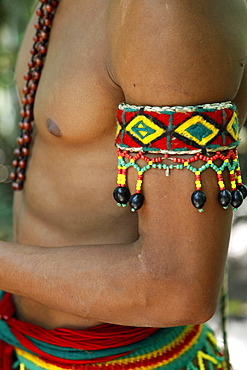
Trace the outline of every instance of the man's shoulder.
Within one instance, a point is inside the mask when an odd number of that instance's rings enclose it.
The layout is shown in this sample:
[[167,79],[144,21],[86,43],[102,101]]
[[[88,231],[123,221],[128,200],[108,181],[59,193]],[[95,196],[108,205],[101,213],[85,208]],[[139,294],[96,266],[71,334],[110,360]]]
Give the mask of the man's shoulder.
[[[247,14],[245,0],[220,0],[216,1],[208,0],[189,1],[171,0],[156,0],[152,1],[144,0],[136,1],[132,0],[122,1],[118,0],[112,5],[109,20],[109,51],[108,68],[114,81],[121,86],[127,98],[140,104],[161,104],[165,102],[172,105],[175,100],[186,104],[184,97],[193,92],[195,99],[190,96],[191,101],[201,99],[207,101],[218,100],[220,96],[232,98],[237,94],[235,90],[240,81],[242,74],[242,67],[239,61],[245,61],[247,48]],[[163,97],[153,102],[152,96],[158,97],[159,95]],[[212,86],[216,94],[212,96]]]

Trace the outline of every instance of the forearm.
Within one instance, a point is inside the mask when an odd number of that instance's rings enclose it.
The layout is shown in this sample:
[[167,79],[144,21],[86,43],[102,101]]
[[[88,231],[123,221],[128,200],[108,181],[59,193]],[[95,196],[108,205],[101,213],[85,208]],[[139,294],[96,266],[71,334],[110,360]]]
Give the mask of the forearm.
[[0,289],[29,298],[54,309],[87,318],[92,318],[108,322],[130,324],[137,321],[133,311],[138,311],[141,304],[143,291],[137,287],[144,286],[145,273],[142,261],[138,258],[139,252],[135,245],[114,245],[84,246],[51,248],[31,246],[1,242],[0,249],[1,270],[0,275]]
[[[203,288],[203,283],[199,289],[204,297],[204,302],[198,295],[198,282],[192,280],[198,277],[188,274],[188,268],[181,269],[181,259],[177,258],[177,250],[172,254],[170,248],[163,247],[163,257],[153,249],[151,255],[139,240],[133,244],[80,246],[52,248],[28,246],[10,243],[0,243],[0,254],[1,268],[0,277],[0,289],[29,298],[57,310],[86,318],[117,324],[137,326],[168,326],[181,325],[203,321],[211,307]],[[206,263],[202,261],[201,266],[197,264],[198,270],[202,270],[202,266]],[[184,263],[189,264],[188,257],[183,257]],[[160,265],[156,262],[160,258]],[[193,253],[191,258],[195,259]]]

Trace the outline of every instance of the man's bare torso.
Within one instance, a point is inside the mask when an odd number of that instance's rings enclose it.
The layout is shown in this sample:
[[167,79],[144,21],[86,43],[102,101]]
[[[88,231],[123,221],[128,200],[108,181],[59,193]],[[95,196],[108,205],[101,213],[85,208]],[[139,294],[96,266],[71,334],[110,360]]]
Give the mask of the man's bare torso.
[[[57,246],[124,243],[134,241],[137,237],[137,218],[127,210],[120,210],[113,201],[112,192],[116,184],[116,150],[114,146],[117,104],[124,99],[120,91],[111,81],[106,69],[106,42],[104,30],[107,6],[102,3],[99,7],[95,1],[71,2],[67,0],[61,2],[55,18],[47,57],[35,103],[35,122],[37,129],[24,192],[18,193],[15,200],[15,238],[19,243],[44,246]],[[67,326],[88,326],[96,323],[56,312],[30,300],[18,297],[16,301],[20,317],[48,327]],[[23,45],[17,67],[17,78],[20,89],[22,84],[21,77],[25,71],[34,32],[32,20]],[[55,123],[60,128],[60,135],[51,132]]]
[[[127,209],[118,208],[112,198],[112,192],[116,185],[116,151],[114,145],[116,113],[118,104],[126,99],[120,87],[112,81],[108,69],[109,45],[106,30],[111,2],[92,0],[77,1],[61,0],[52,29],[48,52],[35,103],[35,118],[36,132],[24,191],[15,195],[15,238],[18,243],[51,247],[78,245],[131,243],[138,238],[137,215],[132,213]],[[54,310],[29,299],[16,296],[15,301],[19,318],[48,328],[63,327],[85,327],[99,324],[99,321],[87,320]],[[29,27],[21,49],[16,73],[19,91],[23,85],[22,76],[25,72],[34,33],[34,18]],[[232,71],[238,75],[235,80],[241,82],[241,65],[238,70],[234,68],[222,69],[223,79]],[[239,86],[235,83],[228,88],[225,99],[234,99]],[[235,47],[235,59],[239,61],[245,57],[241,43]],[[218,93],[210,92],[214,102]],[[230,20],[230,12],[224,16]],[[170,95],[177,93],[173,91]]]

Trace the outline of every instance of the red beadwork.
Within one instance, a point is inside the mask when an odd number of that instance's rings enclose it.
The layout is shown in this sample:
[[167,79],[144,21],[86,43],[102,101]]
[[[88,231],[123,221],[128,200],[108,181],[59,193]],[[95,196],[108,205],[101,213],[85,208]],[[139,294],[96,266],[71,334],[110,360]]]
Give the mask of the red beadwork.
[[51,4],[47,4],[45,7],[47,12],[51,13],[54,9],[54,8]]
[[17,138],[17,141],[18,145],[21,145],[19,146],[23,145],[24,142],[22,137],[18,137],[20,138]]
[[34,26],[37,30],[40,30],[42,26],[41,26],[40,22],[36,22]]
[[40,8],[39,8],[36,10],[36,14],[40,17],[44,16],[42,15],[44,14],[42,9]]
[[10,175],[10,179],[13,181],[15,181],[17,176],[15,172],[11,172]]
[[30,73],[26,73],[25,75],[24,73],[24,78],[27,82],[28,81],[31,79],[31,74]]
[[19,172],[17,176],[18,180],[23,181],[25,180],[25,174],[24,174],[21,172]]
[[23,183],[25,179],[25,170],[27,165],[27,161],[29,153],[29,145],[31,141],[32,124],[33,118],[34,120],[33,110],[35,99],[35,95],[40,79],[45,56],[47,52],[49,37],[55,10],[59,3],[58,1],[52,0],[40,0],[41,6],[36,10],[36,14],[39,18],[35,25],[36,33],[33,38],[34,44],[30,50],[31,58],[28,62],[28,71],[24,76],[26,83],[22,90],[24,95],[21,100],[23,106],[20,112],[21,120],[18,125],[21,131],[17,140],[19,148],[14,151],[14,156],[17,158],[11,163],[15,171],[11,173],[12,187],[15,190],[21,190],[23,187]]

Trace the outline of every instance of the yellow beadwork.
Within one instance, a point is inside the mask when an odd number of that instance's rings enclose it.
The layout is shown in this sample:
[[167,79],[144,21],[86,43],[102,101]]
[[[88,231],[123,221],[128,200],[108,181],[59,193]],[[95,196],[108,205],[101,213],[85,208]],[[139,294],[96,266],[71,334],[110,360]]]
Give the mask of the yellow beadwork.
[[213,357],[207,354],[202,351],[198,351],[198,354],[197,354],[199,369],[202,370],[206,370],[206,368],[204,364],[204,360],[205,360],[209,361],[215,365],[219,364],[218,363],[218,361]]
[[[180,343],[182,343],[184,339],[194,328],[194,326],[187,326],[183,332],[173,341],[167,345],[157,350],[150,352],[148,355],[149,358],[156,357],[165,352],[173,348]],[[48,364],[36,356],[35,356],[18,348],[16,348],[16,353],[22,357],[30,361],[36,365],[42,367],[47,370],[65,370],[55,365]],[[109,365],[126,365],[144,360],[147,358],[147,354],[143,354],[145,355],[141,355],[133,357],[105,362],[103,364],[97,363],[99,370],[102,366]],[[189,349],[185,346],[178,354],[169,359],[163,360],[156,364],[156,365],[135,367],[135,370],[148,370],[155,369],[168,364],[172,362],[173,360],[178,358]],[[201,334],[203,326],[201,324],[197,333],[188,345],[188,347],[192,346],[196,343],[198,339]]]
[[24,364],[22,362],[19,367],[20,369],[21,370],[25,370],[26,369]]

